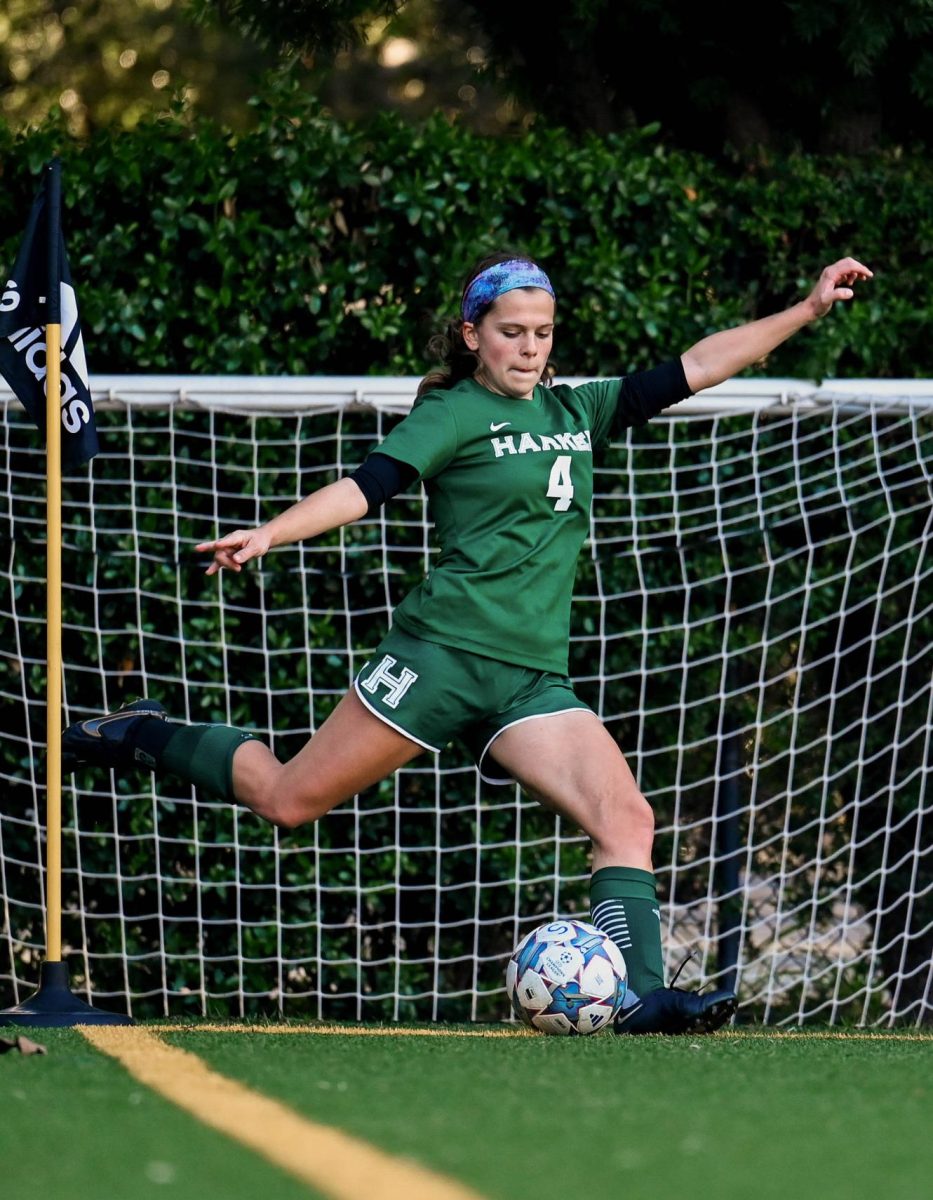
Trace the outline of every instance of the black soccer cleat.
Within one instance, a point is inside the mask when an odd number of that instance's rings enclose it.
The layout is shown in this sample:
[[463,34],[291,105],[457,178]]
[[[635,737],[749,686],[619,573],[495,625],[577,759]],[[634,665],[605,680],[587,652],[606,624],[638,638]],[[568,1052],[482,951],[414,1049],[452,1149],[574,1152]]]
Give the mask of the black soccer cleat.
[[165,721],[168,717],[164,708],[158,701],[140,700],[124,706],[116,712],[74,723],[65,730],[62,736],[62,773],[73,773],[80,764],[87,763],[109,767],[139,766],[144,768],[153,766],[151,757],[127,742],[127,735],[141,718],[152,717]]
[[615,1020],[615,1032],[622,1034],[664,1034],[668,1035],[705,1034],[715,1032],[731,1019],[737,1008],[737,997],[732,991],[720,990],[707,993],[692,992],[671,986],[650,992],[629,1008],[621,1011]]

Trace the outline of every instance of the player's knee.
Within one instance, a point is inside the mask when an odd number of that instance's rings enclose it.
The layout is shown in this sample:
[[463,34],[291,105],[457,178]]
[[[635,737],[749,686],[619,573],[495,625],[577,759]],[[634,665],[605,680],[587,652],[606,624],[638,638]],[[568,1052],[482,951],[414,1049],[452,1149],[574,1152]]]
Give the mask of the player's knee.
[[592,839],[609,853],[631,853],[633,849],[650,853],[654,837],[655,823],[653,810],[640,792],[629,792],[622,796],[614,795],[599,805],[598,828]]
[[266,806],[267,817],[275,826],[286,831],[293,831],[303,826],[314,822],[325,810],[319,811],[314,807],[303,800],[297,801],[291,798],[276,797],[275,802]]
[[344,798],[331,795],[321,790],[311,790],[304,788],[298,793],[279,787],[263,806],[264,813],[271,822],[278,827],[288,831],[313,823],[322,817]]
[[647,800],[639,792],[632,800],[630,813],[628,818],[638,836],[649,848],[653,842],[655,830],[655,819],[653,810]]
[[315,819],[309,816],[299,808],[292,806],[274,805],[269,813],[268,818],[273,825],[285,831],[291,831],[311,822]]

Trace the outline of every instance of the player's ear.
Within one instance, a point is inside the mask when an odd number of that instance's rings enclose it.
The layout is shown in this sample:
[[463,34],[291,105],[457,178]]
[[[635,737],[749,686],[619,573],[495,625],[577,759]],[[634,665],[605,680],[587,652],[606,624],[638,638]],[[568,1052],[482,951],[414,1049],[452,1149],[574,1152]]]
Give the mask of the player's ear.
[[478,338],[476,332],[476,326],[471,322],[463,322],[461,329],[461,333],[464,341],[468,349],[474,352],[478,350]]

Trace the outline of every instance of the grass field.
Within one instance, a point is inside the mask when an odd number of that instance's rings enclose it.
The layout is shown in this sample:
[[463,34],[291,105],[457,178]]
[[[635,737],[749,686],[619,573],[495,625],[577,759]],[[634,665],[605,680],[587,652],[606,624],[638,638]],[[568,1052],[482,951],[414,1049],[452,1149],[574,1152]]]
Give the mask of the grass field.
[[83,1200],[168,1196],[193,1200],[359,1196],[368,1200],[449,1200],[478,1197],[518,1200],[556,1195],[643,1198],[844,1200],[873,1194],[892,1200],[924,1200],[933,1190],[933,1035],[910,1031],[870,1034],[736,1031],[705,1038],[563,1039],[513,1033],[511,1029],[270,1026],[157,1025],[105,1034],[106,1046],[97,1049],[80,1030],[26,1030],[49,1049],[46,1056],[5,1055],[0,1061],[4,1114],[0,1126],[0,1194],[4,1200],[30,1200],[48,1194]]

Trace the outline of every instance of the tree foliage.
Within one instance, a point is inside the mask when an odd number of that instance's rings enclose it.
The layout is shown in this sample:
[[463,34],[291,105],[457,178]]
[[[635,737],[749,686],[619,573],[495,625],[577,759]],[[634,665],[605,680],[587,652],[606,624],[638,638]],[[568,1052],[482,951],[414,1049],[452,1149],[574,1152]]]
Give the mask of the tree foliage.
[[232,25],[245,36],[282,54],[330,55],[363,39],[365,24],[394,16],[403,6],[406,0],[259,0],[187,0],[188,8],[199,20]]
[[[81,7],[44,0],[9,0],[0,13],[0,115],[15,129],[39,125],[50,111],[63,115],[70,133],[81,138],[101,128],[131,129],[144,117],[171,116],[182,99],[189,113],[210,116],[240,130],[255,122],[248,99],[261,88],[260,77],[266,71],[289,73],[341,119],[365,117],[389,109],[418,120],[438,111],[488,133],[506,130],[529,114],[506,94],[490,71],[480,75],[487,58],[482,36],[471,21],[441,22],[436,0],[411,0],[407,3],[296,6],[286,5],[226,5],[222,10],[211,0],[103,0]],[[294,53],[300,32],[302,53]]]
[[[895,6],[884,0],[773,0],[757,7],[752,21],[746,6],[732,2],[715,6],[665,0],[567,0],[557,13],[546,10],[531,15],[526,8],[493,0],[434,0],[440,26],[452,29],[472,27],[488,51],[487,72],[548,123],[603,133],[658,122],[674,144],[717,154],[726,145],[860,151],[883,144],[928,142],[933,111],[933,5],[930,0],[903,0]],[[228,12],[244,31],[286,51],[327,52],[358,37],[362,22],[407,10],[399,0],[377,4],[353,0],[323,4],[313,0],[268,4],[253,0],[193,0],[200,11]],[[423,57],[429,61],[432,47],[422,46]]]
[[0,15],[0,104],[7,120],[20,127],[38,122],[52,106],[64,112],[72,132],[84,136],[96,127],[133,127],[145,114],[169,112],[174,95],[183,95],[191,109],[245,129],[253,118],[247,102],[261,70],[275,66],[290,73],[343,120],[393,108],[417,120],[439,111],[484,132],[520,132],[534,123],[605,135],[657,122],[669,144],[718,155],[729,146],[752,158],[755,148],[861,152],[883,146],[928,145],[933,124],[933,0],[774,0],[757,8],[754,22],[734,3],[708,8],[659,0],[567,0],[558,14],[529,19],[525,9],[488,0],[119,0],[98,0],[94,5],[63,5],[52,0],[10,0]]
[[54,0],[8,0],[0,12],[0,111],[7,122],[20,129],[40,123],[51,109],[62,115],[70,132],[81,137],[98,128],[132,128],[144,116],[171,109],[174,97],[183,97],[192,108],[234,125],[242,124],[248,98],[257,83],[257,76],[276,62],[276,57],[221,26],[202,28],[189,19],[180,0],[97,0],[96,4],[64,5]]
[[464,7],[475,16],[489,40],[492,59],[529,104],[548,119],[572,129],[613,130],[657,121],[677,145],[717,153],[726,142],[743,147],[758,144],[820,150],[861,150],[874,145],[928,140],[933,106],[933,4],[928,0],[904,0],[895,6],[884,0],[776,0],[757,6],[752,20],[746,5],[731,3],[713,6],[659,0],[570,0],[553,21],[529,21],[523,9],[490,0],[443,1],[447,12]]

